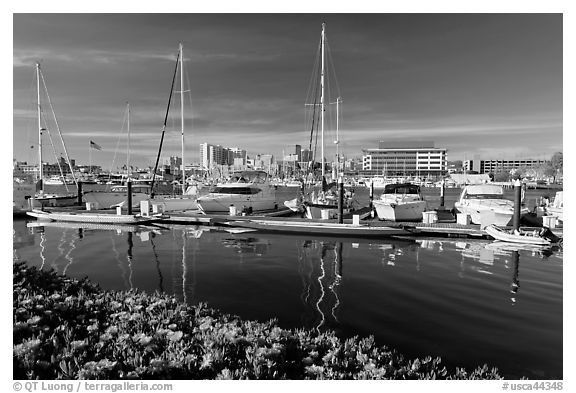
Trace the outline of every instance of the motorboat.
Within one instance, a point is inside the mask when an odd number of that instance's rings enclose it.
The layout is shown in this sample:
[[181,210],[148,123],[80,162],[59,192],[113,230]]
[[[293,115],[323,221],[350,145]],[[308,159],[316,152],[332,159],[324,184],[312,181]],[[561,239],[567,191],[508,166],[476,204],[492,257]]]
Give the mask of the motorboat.
[[[119,206],[123,206],[127,204],[128,190],[128,185],[115,185],[110,188],[110,191],[101,191],[95,190],[85,191],[83,195],[84,201],[88,203],[95,203],[95,208],[105,209]],[[131,186],[132,192],[132,207],[138,207],[141,201],[148,200],[150,199],[150,194],[151,186],[147,184],[135,184]]]
[[[46,185],[64,185],[65,183],[62,177],[57,175],[55,175],[43,180],[43,184]],[[65,184],[70,184],[68,183],[67,183]]]
[[[481,224],[481,217],[483,213],[493,213],[490,223],[499,226],[505,226],[510,225],[514,214],[514,202],[504,198],[504,189],[502,185],[490,184],[479,184],[477,185],[467,185],[462,190],[459,199],[454,204],[455,209],[462,213],[469,215],[473,224]],[[524,208],[520,210],[520,215],[528,213],[528,209]]]
[[406,183],[401,184],[389,184],[385,186],[384,190],[379,199],[373,200],[373,205],[380,220],[399,221],[418,221],[422,220],[422,213],[426,210],[427,204],[423,198],[419,186],[414,184]]
[[263,211],[277,209],[278,205],[276,198],[276,186],[270,184],[267,173],[263,171],[243,171],[233,173],[227,182],[217,184],[209,193],[196,199],[197,207],[204,213],[229,213],[231,205],[238,211]]
[[563,240],[551,232],[551,229],[544,227],[538,228],[510,230],[494,225],[488,225],[484,230],[496,240],[520,244],[541,245],[548,245],[558,243]]

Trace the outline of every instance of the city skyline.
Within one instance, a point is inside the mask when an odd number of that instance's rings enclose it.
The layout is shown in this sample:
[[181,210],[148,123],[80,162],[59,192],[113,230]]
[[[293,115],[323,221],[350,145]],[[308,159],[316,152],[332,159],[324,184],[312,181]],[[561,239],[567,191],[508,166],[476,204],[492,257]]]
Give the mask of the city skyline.
[[[131,161],[138,166],[154,166],[179,42],[183,43],[187,85],[192,104],[186,107],[186,164],[199,161],[199,146],[203,143],[246,149],[249,156],[269,153],[278,158],[298,144],[308,148],[310,133],[305,124],[305,101],[319,40],[322,21],[326,23],[327,39],[343,100],[339,150],[349,158],[362,156],[362,149],[376,146],[380,140],[431,140],[448,150],[448,160],[481,159],[550,158],[554,152],[562,151],[562,14],[77,14],[14,14],[13,61],[13,157],[21,161],[36,162],[37,124],[35,108],[34,64],[39,60],[70,157],[80,163],[88,157],[90,140],[101,146],[103,151],[91,151],[93,164],[106,167],[116,153],[119,167],[125,162],[125,141],[121,129],[126,101],[131,105]],[[169,119],[162,158],[180,155],[179,101],[175,98]],[[334,128],[326,131],[325,157],[334,156]]]

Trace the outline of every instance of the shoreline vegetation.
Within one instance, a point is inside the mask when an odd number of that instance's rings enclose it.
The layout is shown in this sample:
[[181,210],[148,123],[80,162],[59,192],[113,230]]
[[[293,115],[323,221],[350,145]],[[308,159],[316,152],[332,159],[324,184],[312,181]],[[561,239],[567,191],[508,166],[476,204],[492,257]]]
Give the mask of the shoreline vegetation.
[[263,323],[243,320],[235,316],[223,314],[202,304],[193,306],[178,302],[173,296],[157,293],[151,295],[138,291],[105,291],[85,278],[80,280],[28,266],[23,262],[14,261],[13,266],[13,379],[150,379],[214,379],[391,379],[395,380],[450,379],[503,379],[497,369],[485,365],[470,372],[458,367],[448,371],[439,358],[407,359],[397,351],[375,344],[373,337],[341,340],[333,332],[319,333],[304,329],[288,330],[278,327],[274,320]]

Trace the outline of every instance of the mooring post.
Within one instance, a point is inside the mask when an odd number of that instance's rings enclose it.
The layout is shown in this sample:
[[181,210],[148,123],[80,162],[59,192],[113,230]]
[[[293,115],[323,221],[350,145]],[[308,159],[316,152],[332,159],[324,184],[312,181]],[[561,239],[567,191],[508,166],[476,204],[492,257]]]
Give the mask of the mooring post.
[[373,207],[373,203],[374,187],[373,182],[372,180],[370,184],[369,199],[369,206],[371,210]]
[[338,208],[339,212],[338,217],[338,223],[343,223],[343,219],[344,201],[344,183],[343,178],[341,175],[338,179],[339,193]]
[[445,180],[443,179],[441,180],[440,197],[440,208],[443,209],[444,209],[445,201]]
[[520,224],[520,220],[521,198],[521,183],[519,179],[517,179],[514,184],[515,194],[514,203],[513,226],[513,230],[517,231],[518,229],[519,231]]
[[132,184],[130,180],[131,179],[128,179],[127,184],[127,205],[128,213],[126,214],[131,215],[132,213]]
[[78,206],[82,206],[82,183],[83,182],[79,181],[77,183],[77,204]]

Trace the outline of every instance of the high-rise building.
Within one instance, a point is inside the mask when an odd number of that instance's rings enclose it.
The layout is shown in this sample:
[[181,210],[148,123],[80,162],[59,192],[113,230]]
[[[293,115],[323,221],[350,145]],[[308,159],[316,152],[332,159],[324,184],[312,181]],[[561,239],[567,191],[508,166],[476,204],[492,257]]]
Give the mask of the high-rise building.
[[297,157],[297,161],[299,162],[302,161],[302,149],[301,145],[297,144],[295,146],[295,153]]

